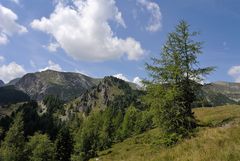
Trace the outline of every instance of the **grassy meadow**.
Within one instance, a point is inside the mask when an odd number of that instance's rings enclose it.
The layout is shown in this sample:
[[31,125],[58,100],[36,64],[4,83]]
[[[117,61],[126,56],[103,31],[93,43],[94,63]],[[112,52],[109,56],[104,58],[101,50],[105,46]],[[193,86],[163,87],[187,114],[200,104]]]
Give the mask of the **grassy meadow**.
[[200,108],[194,109],[195,115],[200,125],[192,137],[181,141],[176,145],[172,147],[164,147],[159,143],[161,132],[158,128],[148,131],[140,135],[134,136],[120,143],[113,145],[112,148],[98,153],[99,156],[97,158],[93,158],[92,161],[96,160],[101,161],[240,161],[240,106],[234,105],[227,105],[229,106],[224,106],[212,108]]

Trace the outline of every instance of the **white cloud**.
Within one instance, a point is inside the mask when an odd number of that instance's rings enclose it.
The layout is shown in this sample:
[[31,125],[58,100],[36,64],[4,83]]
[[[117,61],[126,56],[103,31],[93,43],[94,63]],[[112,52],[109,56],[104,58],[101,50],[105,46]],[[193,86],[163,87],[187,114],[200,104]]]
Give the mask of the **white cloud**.
[[4,61],[6,59],[2,56],[0,56],[0,63]]
[[10,0],[13,2],[17,4],[21,3],[18,1],[20,0]]
[[91,76],[88,74],[86,74],[88,73],[83,70],[81,70],[75,69],[75,72],[78,73],[88,76]]
[[50,60],[48,62],[48,66],[42,69],[39,69],[39,71],[53,70],[58,71],[62,71],[62,69],[60,65],[55,63]]
[[27,31],[27,29],[23,26],[16,23],[16,21],[18,18],[16,14],[11,10],[10,9],[5,7],[0,4],[0,21],[1,19],[0,28],[0,45],[2,44],[6,44],[8,41],[8,37],[11,36],[16,33],[20,34],[28,32]]
[[137,84],[139,87],[143,87],[142,79],[138,77],[136,77],[133,79],[133,83]]
[[115,0],[70,0],[74,3],[70,6],[65,4],[61,1],[58,1],[54,11],[49,18],[43,17],[40,20],[36,19],[31,23],[31,27],[38,30],[42,31],[54,37],[58,44],[64,49],[66,53],[72,57],[77,60],[97,61],[101,61],[119,58],[123,56],[123,55],[127,55],[129,60],[137,60],[144,55],[144,51],[141,46],[140,42],[131,37],[127,37],[126,39],[119,38],[112,30],[110,24],[109,26],[109,21],[114,21],[118,24],[125,28],[127,27],[122,17],[122,13],[118,9],[115,3]]
[[129,79],[127,77],[120,73],[121,74],[116,74],[112,76],[122,80],[129,82]]
[[231,76],[235,79],[235,82],[240,82],[240,66],[233,66],[229,69],[228,74]]
[[51,43],[47,46],[43,46],[49,51],[52,52],[56,52],[57,50],[60,46],[58,43]]
[[151,16],[148,24],[146,27],[146,30],[150,32],[155,32],[159,30],[162,26],[161,24],[162,16],[159,5],[157,3],[153,2],[152,2],[149,0],[137,0],[138,3],[145,8],[146,8],[147,11],[150,12]]
[[6,65],[4,65],[0,66],[0,80],[1,78],[4,82],[8,82],[13,79],[23,76],[25,73],[26,75],[26,72],[23,66],[20,65],[15,62],[11,62],[10,64]]
[[124,75],[122,73],[118,73],[120,74],[116,74],[112,76],[115,77],[119,79],[123,80],[127,82],[131,82],[136,84],[140,87],[143,87],[142,79],[138,77],[136,77],[131,81]]
[[8,39],[6,35],[2,33],[0,33],[0,46],[1,44],[4,45],[8,43]]

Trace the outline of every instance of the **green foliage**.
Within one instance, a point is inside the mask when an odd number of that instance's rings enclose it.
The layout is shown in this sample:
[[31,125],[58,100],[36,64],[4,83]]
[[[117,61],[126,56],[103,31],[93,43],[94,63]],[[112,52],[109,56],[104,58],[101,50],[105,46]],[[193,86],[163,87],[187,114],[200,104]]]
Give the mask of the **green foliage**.
[[35,135],[29,138],[29,142],[27,144],[27,148],[29,159],[31,161],[53,161],[54,159],[54,144],[50,141],[49,137],[45,134],[43,134],[35,133]]
[[30,97],[26,94],[21,91],[17,90],[14,86],[3,86],[5,87],[0,87],[0,105],[14,104],[15,103],[21,102],[25,102],[30,100]]
[[[194,136],[187,139],[184,139],[179,142],[176,145],[169,147],[162,146],[161,142],[167,144],[173,140],[174,140],[174,136],[169,137],[168,140],[161,140],[162,131],[158,128],[150,130],[139,135],[134,136],[127,139],[120,143],[113,145],[111,149],[109,149],[99,152],[97,158],[102,161],[118,161],[122,160],[127,161],[192,161],[238,161],[240,158],[239,147],[240,149],[240,139],[239,135],[240,131],[240,106],[234,105],[230,105],[226,106],[211,108],[199,108],[193,109],[195,117],[198,119],[200,124],[205,126],[203,127],[199,127]],[[94,158],[89,161],[93,161],[98,160]],[[206,126],[207,125],[214,125],[216,126]],[[229,118],[233,118],[230,121]]]
[[188,135],[189,132],[196,127],[196,121],[193,115],[192,108],[192,104],[196,99],[196,93],[199,89],[199,85],[196,81],[201,81],[203,76],[209,73],[214,69],[210,67],[206,68],[199,68],[197,58],[198,55],[202,53],[201,50],[201,42],[195,42],[192,37],[198,35],[198,32],[189,32],[189,25],[184,21],[180,21],[176,28],[174,32],[170,33],[166,42],[163,47],[160,59],[152,58],[153,62],[153,65],[149,64],[146,64],[146,68],[150,73],[152,80],[146,83],[147,87],[147,95],[144,100],[155,110],[156,115],[158,118],[158,124],[163,130],[166,136],[169,137],[175,136],[176,133],[180,138]]
[[102,113],[102,126],[99,132],[99,149],[101,150],[109,148],[111,146],[114,134],[115,129],[112,122],[112,117],[111,113],[112,114],[111,110],[108,109]]
[[99,142],[99,131],[102,124],[100,112],[92,112],[86,119],[81,130],[76,134],[74,139],[75,141],[74,149],[74,153],[72,156],[72,160],[75,161],[85,161],[92,157],[96,156],[98,148]]
[[127,138],[133,135],[139,134],[149,129],[153,126],[152,116],[151,112],[146,110],[144,111],[140,111],[140,110],[135,108],[134,106],[130,106],[127,110],[124,117],[121,127],[121,130],[122,138]]
[[59,132],[56,139],[55,143],[56,155],[55,159],[58,161],[70,161],[72,152],[73,150],[73,140],[67,128],[62,128]]
[[59,130],[61,126],[61,121],[58,116],[59,113],[64,110],[63,105],[63,101],[58,98],[57,96],[49,95],[44,98],[43,103],[46,105],[47,109],[46,113],[45,113],[41,116],[41,120],[40,125],[42,127],[41,130],[43,133],[47,133],[50,137],[52,139],[54,139],[56,137]]
[[136,108],[132,106],[130,106],[127,110],[125,115],[124,118],[122,125],[122,134],[125,139],[127,136],[131,136],[135,131],[136,122],[137,118],[137,114],[138,112]]
[[37,131],[41,130],[41,128],[40,123],[41,119],[38,114],[37,111],[38,106],[37,102],[33,101],[22,104],[22,105],[19,106],[17,110],[12,114],[14,117],[15,113],[17,113],[21,112],[23,116],[24,128],[24,136],[27,136],[32,135]]
[[18,113],[15,118],[14,121],[6,135],[3,142],[2,141],[0,152],[0,159],[3,161],[21,161],[25,160],[24,148],[25,144],[24,133],[24,125],[22,113]]
[[52,113],[57,112],[57,110],[62,110],[63,108],[63,101],[61,101],[57,96],[51,95],[49,95],[45,97],[43,101],[44,105],[45,104],[47,108],[47,113],[50,114],[54,114]]

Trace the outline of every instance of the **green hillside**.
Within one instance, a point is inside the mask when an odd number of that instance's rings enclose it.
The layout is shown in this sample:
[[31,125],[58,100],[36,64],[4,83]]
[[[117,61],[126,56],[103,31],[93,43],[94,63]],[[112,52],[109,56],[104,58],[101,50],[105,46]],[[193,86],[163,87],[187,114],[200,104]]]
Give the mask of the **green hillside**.
[[30,99],[30,97],[25,93],[19,90],[18,90],[13,86],[3,86],[5,87],[0,87],[0,107],[1,105],[16,104],[14,103],[29,101]]
[[117,78],[111,76],[107,76],[102,79],[99,83],[99,84],[86,91],[86,92],[79,97],[72,101],[68,103],[69,108],[72,109],[73,107],[74,111],[86,112],[90,112],[93,109],[104,109],[106,108],[114,105],[116,107],[120,106],[125,108],[129,106],[130,104],[134,102],[138,102],[139,99],[143,92],[143,91],[134,90],[131,85],[129,83]]
[[161,134],[160,129],[154,129],[139,135],[130,138],[126,140],[121,143],[115,144],[111,149],[104,151],[98,153],[99,157],[92,159],[92,161],[96,160],[103,161],[172,161],[240,161],[240,140],[239,136],[240,132],[240,106],[233,106],[224,106],[213,108],[203,108],[195,109],[194,111],[197,118],[201,127],[198,128],[196,134],[190,138],[180,142],[176,145],[172,147],[168,148],[160,146],[157,140]]

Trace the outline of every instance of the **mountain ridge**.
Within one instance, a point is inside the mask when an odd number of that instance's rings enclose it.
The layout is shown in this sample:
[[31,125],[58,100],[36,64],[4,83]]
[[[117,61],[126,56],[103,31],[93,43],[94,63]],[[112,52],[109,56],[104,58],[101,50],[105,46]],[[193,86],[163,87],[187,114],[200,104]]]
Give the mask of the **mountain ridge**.
[[[109,89],[102,89],[108,86],[106,84],[103,86],[100,84],[109,79],[116,82],[121,79],[110,76],[102,78],[93,78],[80,73],[68,72],[60,72],[51,70],[41,71],[43,72],[28,73],[20,78],[15,79],[11,81],[5,85],[14,85],[17,89],[22,91],[27,94],[33,99],[40,101],[47,95],[54,95],[67,102],[71,101],[76,99],[83,100],[83,98],[93,100],[96,102],[96,99],[90,98],[93,93],[97,94],[96,88],[101,86],[102,90],[107,92],[107,95],[112,95]],[[200,92],[200,96],[201,102],[198,102],[196,106],[215,106],[227,104],[235,104],[239,103],[240,99],[240,83],[229,82],[223,81],[214,82],[202,85],[202,91]],[[125,82],[130,86],[132,90],[140,90],[134,83],[121,80],[120,82]],[[121,93],[121,88],[120,90],[116,85],[115,90]],[[86,101],[82,101],[89,105],[93,103]],[[105,107],[107,105],[104,103],[100,103]],[[80,108],[81,103],[77,106]],[[102,96],[98,99],[103,99]],[[119,96],[116,93],[115,96]],[[111,86],[107,88],[112,88]]]
[[19,79],[16,79],[9,82],[13,85],[18,89],[23,91],[29,95],[32,99],[41,100],[47,95],[56,95],[60,97],[60,99],[67,101],[73,99],[77,96],[82,94],[83,93],[88,89],[94,86],[98,83],[98,79],[95,79],[79,73],[67,72],[61,72],[50,70],[45,70],[47,71],[32,73],[28,73]]

